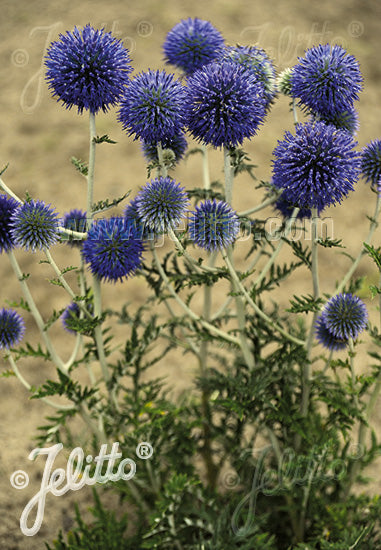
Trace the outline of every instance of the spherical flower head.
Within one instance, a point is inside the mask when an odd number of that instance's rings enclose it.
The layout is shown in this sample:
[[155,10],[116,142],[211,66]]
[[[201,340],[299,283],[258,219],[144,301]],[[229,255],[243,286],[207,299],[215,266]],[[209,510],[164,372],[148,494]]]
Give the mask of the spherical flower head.
[[210,252],[226,248],[234,242],[240,230],[240,224],[238,216],[233,210],[227,202],[212,200],[206,200],[197,205],[195,210],[192,214],[189,223],[189,232],[190,238],[198,246]]
[[292,69],[292,96],[300,99],[300,104],[314,112],[323,115],[331,115],[351,109],[353,105],[354,100],[358,100],[358,94],[362,89],[362,77],[358,63],[355,58],[338,45],[331,46],[328,44],[316,46],[307,50],[304,57],[299,59],[299,64]]
[[11,218],[18,206],[17,201],[12,198],[5,195],[0,195],[0,253],[10,251],[14,247],[14,243],[13,238],[11,232]]
[[149,142],[159,142],[170,139],[182,131],[184,123],[183,114],[185,91],[182,85],[172,74],[168,74],[164,71],[154,71],[148,70],[137,75],[129,84],[120,103],[120,109],[118,113],[118,119],[128,134]]
[[138,236],[143,240],[154,240],[154,233],[142,219],[138,211],[138,201],[136,196],[126,207],[124,211],[124,216],[129,222],[135,224],[136,231]]
[[358,132],[359,128],[359,119],[357,111],[353,108],[347,110],[333,114],[327,114],[323,115],[315,114],[317,115],[312,114],[311,121],[322,121],[328,124],[332,125],[338,129],[344,130],[348,132],[353,136]]
[[223,50],[222,57],[223,60],[237,63],[252,72],[258,82],[262,83],[267,106],[271,103],[274,98],[276,89],[275,82],[276,72],[272,62],[264,50],[255,46],[238,46],[228,46]]
[[[164,158],[167,150],[171,150],[173,153],[173,159],[175,163],[182,159],[187,148],[187,142],[185,138],[183,133],[179,133],[171,138],[162,140],[161,142]],[[143,153],[146,158],[149,162],[158,162],[157,142],[143,141],[142,146]]]
[[53,97],[57,97],[68,109],[75,105],[78,109],[78,113],[88,110],[94,114],[101,110],[106,111],[118,102],[129,80],[129,74],[132,70],[128,50],[123,47],[122,43],[104,30],[97,30],[87,24],[82,30],[75,27],[74,31],[68,32],[50,45],[44,62],[47,68],[46,78],[53,93]]
[[292,74],[292,68],[286,68],[280,73],[276,79],[276,86],[277,90],[284,95],[289,96],[291,96],[292,86],[291,82]]
[[90,264],[90,268],[93,274],[101,280],[115,282],[131,275],[141,266],[144,246],[137,229],[134,221],[121,217],[96,220],[88,232],[87,238],[83,245],[82,251],[85,261]]
[[358,152],[353,150],[357,144],[349,133],[322,122],[306,123],[296,125],[295,136],[286,130],[283,141],[279,141],[273,153],[275,157],[273,164],[273,183],[276,187],[287,190],[287,197],[291,203],[301,208],[317,208],[320,212],[326,207],[340,202],[351,191],[359,176],[361,160]]
[[196,72],[188,79],[187,98],[185,107],[187,125],[191,133],[198,141],[218,147],[224,146],[233,147],[242,144],[244,139],[252,137],[265,118],[266,110],[266,100],[263,86],[257,79],[250,70],[235,62],[216,62],[208,65]]
[[343,339],[335,337],[329,330],[326,326],[324,316],[320,315],[317,320],[315,325],[316,331],[316,336],[318,341],[326,348],[331,351],[337,351],[345,349],[348,345],[348,339]]
[[53,208],[42,201],[30,199],[16,209],[11,218],[11,233],[15,244],[33,252],[37,249],[41,250],[49,247],[57,242],[58,238],[58,215]]
[[380,182],[381,172],[381,139],[373,140],[362,149],[361,168],[363,177],[365,178],[366,182],[371,183],[372,186],[376,185]]
[[325,324],[330,333],[336,338],[344,340],[348,340],[349,338],[356,339],[360,332],[366,328],[368,317],[366,306],[360,298],[351,294],[338,294],[331,298],[326,305],[322,314]]
[[9,349],[17,345],[22,339],[25,332],[25,326],[23,318],[13,309],[8,309],[2,308],[0,311],[0,349]]
[[184,189],[180,184],[168,177],[161,177],[150,180],[137,196],[136,201],[138,212],[143,222],[152,230],[157,233],[161,233],[166,232],[169,228],[173,229],[179,225],[181,221],[185,216],[189,202],[187,195]]
[[[84,233],[87,231],[87,213],[81,210],[77,209],[73,209],[64,215],[62,222],[63,227],[72,231]],[[67,237],[65,236],[69,245],[73,247],[82,247],[83,241],[74,237],[69,236]]]
[[214,60],[225,43],[221,34],[209,21],[205,21],[197,18],[188,18],[175,25],[169,32],[163,45],[166,62],[175,66],[182,70],[187,74],[192,73],[206,64]]

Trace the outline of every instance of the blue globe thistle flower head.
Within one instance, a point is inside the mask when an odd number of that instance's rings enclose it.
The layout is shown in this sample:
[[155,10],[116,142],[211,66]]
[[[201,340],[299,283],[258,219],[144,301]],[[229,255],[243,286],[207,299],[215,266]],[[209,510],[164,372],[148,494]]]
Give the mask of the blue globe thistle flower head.
[[327,303],[322,313],[325,325],[331,334],[336,338],[344,340],[348,340],[349,338],[356,339],[360,333],[366,328],[367,324],[368,316],[366,307],[363,301],[358,297],[351,294],[339,294],[332,297]]
[[197,18],[188,18],[175,25],[169,32],[163,45],[166,62],[175,66],[182,70],[189,75],[206,64],[214,60],[224,45],[224,40],[221,34],[209,21],[205,21]]
[[312,114],[310,121],[322,121],[328,124],[332,125],[338,129],[347,131],[350,135],[355,136],[359,129],[359,119],[358,114],[355,108],[350,109],[342,112],[338,112],[334,114],[320,115],[316,115]]
[[367,183],[371,183],[372,186],[379,184],[381,176],[381,139],[373,140],[362,149],[362,153],[361,164],[362,175],[365,179]]
[[[180,161],[183,157],[188,145],[185,137],[183,133],[180,133],[168,139],[164,139],[161,141],[162,149],[165,150],[169,149],[173,152],[174,156],[174,161],[176,162]],[[142,141],[142,147],[143,153],[146,158],[150,162],[158,162],[157,143],[149,141]]]
[[298,58],[299,64],[293,67],[291,80],[292,86],[291,92],[293,97],[299,98],[301,106],[305,106],[313,112],[323,115],[332,115],[351,109],[354,101],[358,99],[358,94],[362,89],[362,83],[363,79],[360,70],[359,65],[354,56],[347,54],[346,50],[337,45],[331,46],[327,44],[313,47],[306,51],[304,58]]
[[157,234],[164,233],[169,229],[173,229],[177,227],[186,214],[189,201],[185,190],[180,184],[168,177],[159,177],[149,181],[136,197],[136,202],[138,213],[144,223]]
[[78,113],[88,110],[94,114],[101,110],[105,112],[118,102],[129,80],[129,75],[132,69],[128,50],[124,48],[121,42],[102,29],[96,30],[88,24],[81,30],[76,27],[72,32],[68,32],[50,45],[45,58],[46,78],[53,95],[69,109],[75,105],[78,109]]
[[23,318],[13,309],[0,308],[0,349],[9,349],[16,346],[22,339],[24,335],[25,331],[25,326]]
[[211,144],[215,147],[227,146],[232,147],[242,144],[243,140],[253,136],[264,119],[266,114],[266,99],[263,86],[252,72],[241,65],[233,62],[213,62],[198,70],[188,79],[187,96],[185,108],[187,126],[194,138],[206,144]]
[[239,45],[235,46],[227,46],[222,53],[222,60],[235,62],[247,69],[251,71],[256,78],[258,82],[261,82],[264,88],[264,93],[266,100],[266,106],[268,106],[274,99],[276,91],[276,73],[274,65],[264,50],[255,46],[244,46]]
[[190,239],[199,247],[204,249],[210,252],[226,248],[234,242],[240,230],[240,222],[236,213],[229,204],[223,201],[210,200],[208,199],[197,205],[195,210],[191,215],[188,226]]
[[11,231],[11,218],[15,211],[18,207],[18,202],[14,199],[5,195],[0,195],[0,253],[10,251],[14,247],[14,243]]
[[137,234],[143,241],[150,240],[154,240],[155,236],[154,232],[149,228],[148,224],[143,221],[139,213],[138,208],[138,200],[136,196],[126,207],[124,211],[124,217],[129,220],[129,224],[134,222]]
[[170,139],[182,131],[184,124],[183,115],[185,90],[181,83],[171,74],[161,71],[148,70],[137,75],[130,83],[126,89],[120,103],[120,109],[118,113],[118,120],[129,135],[134,135],[136,139],[140,139],[150,142],[159,142]]
[[[87,231],[87,213],[81,210],[77,209],[73,209],[64,215],[62,222],[63,227],[72,231],[84,233]],[[83,241],[74,237],[68,236],[64,237],[68,245],[75,247],[82,247]],[[63,239],[62,235],[60,239]]]
[[57,242],[59,235],[58,231],[59,221],[57,212],[43,201],[30,199],[16,209],[11,218],[11,233],[15,245],[22,247],[33,252],[39,249],[48,248]]
[[127,219],[123,217],[116,217],[114,218],[96,220],[88,232],[87,238],[83,245],[82,250],[83,256],[85,261],[90,264],[90,269],[94,275],[98,277],[101,281],[109,281],[113,282],[120,281],[134,274],[137,269],[142,265],[144,246],[134,220]]
[[345,338],[339,338],[334,336],[327,327],[325,321],[324,316],[320,315],[317,320],[315,325],[316,333],[317,340],[326,348],[331,351],[337,351],[345,349],[348,345],[349,341]]
[[349,133],[322,122],[306,123],[296,125],[295,136],[286,130],[283,141],[279,141],[273,153],[275,157],[273,164],[273,183],[276,187],[287,190],[287,197],[290,202],[300,208],[317,208],[320,212],[326,207],[338,203],[353,190],[360,173],[361,158],[359,153],[353,149],[357,144]]

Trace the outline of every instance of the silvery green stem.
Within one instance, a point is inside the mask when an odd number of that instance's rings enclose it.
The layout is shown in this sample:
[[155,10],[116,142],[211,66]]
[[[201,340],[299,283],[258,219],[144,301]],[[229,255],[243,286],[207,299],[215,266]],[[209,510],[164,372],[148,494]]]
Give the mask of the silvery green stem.
[[225,198],[226,202],[232,206],[233,186],[233,171],[230,160],[230,156],[229,149],[224,145],[224,162],[225,184]]
[[[366,251],[363,247],[362,249],[339,285],[335,291],[334,295],[341,293],[344,288],[350,279],[357,268],[362,258],[365,255]],[[370,245],[375,231],[378,225],[378,219],[380,211],[381,203],[381,198],[379,194],[377,194],[376,206],[374,216],[371,222],[368,235],[366,239],[365,243]]]
[[208,150],[206,145],[202,145],[203,163],[203,173],[204,189],[206,190],[210,190],[210,184],[209,165],[208,154]]
[[90,111],[89,116],[89,132],[90,136],[89,143],[89,158],[87,180],[87,216],[88,224],[90,227],[93,217],[93,211],[92,213],[93,205],[94,183],[95,151],[96,153],[96,142],[95,144],[96,133],[95,114]]
[[[303,370],[303,383],[301,407],[301,412],[302,416],[306,416],[308,411],[309,403],[311,380],[311,361],[310,363],[313,340],[314,338],[315,325],[319,312],[314,312],[309,334],[306,342],[307,360]],[[311,232],[311,267],[313,286],[313,296],[316,301],[320,296],[318,268],[318,232],[317,223],[319,218],[318,213],[316,208],[312,208],[311,211],[312,215]]]
[[279,193],[274,196],[268,199],[267,199],[258,205],[247,210],[239,212],[237,216],[248,216],[261,210],[277,201],[280,195],[280,193]]
[[[261,272],[254,282],[254,285],[257,286],[261,282],[268,272],[282,249],[285,241],[282,238],[277,247],[273,252],[270,258],[261,271]],[[284,239],[288,236],[292,228],[293,224],[297,217],[300,208],[294,208],[291,216],[287,221],[284,233]]]
[[163,269],[152,242],[151,241],[150,245],[153,256],[160,275],[168,290],[173,297],[180,306],[190,318],[199,323],[206,329],[210,332],[222,338],[227,341],[236,345],[240,346],[240,340],[233,336],[219,329],[213,325],[208,322],[204,320],[191,310],[183,301],[178,295]]
[[[98,356],[103,376],[106,383],[108,382],[110,378],[107,366],[107,361],[104,350],[103,339],[101,325],[98,324],[95,328],[94,331],[95,340],[97,348]],[[94,306],[94,317],[99,319],[102,314],[101,289],[100,280],[95,275],[93,278]]]
[[165,165],[164,159],[163,156],[163,151],[162,147],[161,142],[158,142],[157,145],[157,149],[159,165],[160,165],[160,170],[162,177],[167,177],[167,168]]
[[0,178],[0,187],[10,196],[14,199],[20,204],[24,203],[23,202],[9,187],[5,184],[1,177]]
[[40,331],[42,337],[52,360],[59,370],[67,376],[67,370],[62,360],[57,353],[47,333],[46,327],[41,315],[35,303],[26,281],[21,270],[13,251],[11,249],[8,254],[9,259],[16,276],[21,286],[24,295],[30,310]]
[[[7,357],[12,369],[19,380],[25,388],[29,391],[31,391],[32,387],[26,380],[18,369],[17,364],[10,352]],[[77,408],[72,405],[64,405],[56,403],[45,397],[40,397],[41,401],[56,409],[61,410],[71,410]]]
[[237,284],[238,289],[245,298],[247,302],[262,319],[268,323],[268,325],[281,334],[286,338],[296,344],[300,346],[304,346],[305,342],[295,337],[290,334],[276,323],[261,310],[253,300],[252,300],[247,291],[241,282],[236,272],[229,259],[225,253],[223,253],[223,258],[225,261],[229,270],[230,274]]

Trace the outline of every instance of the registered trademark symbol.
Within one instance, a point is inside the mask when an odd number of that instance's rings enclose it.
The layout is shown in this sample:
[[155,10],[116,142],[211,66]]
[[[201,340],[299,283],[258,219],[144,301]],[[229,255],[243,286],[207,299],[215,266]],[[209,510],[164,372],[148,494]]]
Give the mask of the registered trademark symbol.
[[153,454],[153,447],[147,442],[142,442],[137,445],[136,450],[136,455],[141,459],[145,460],[150,458]]

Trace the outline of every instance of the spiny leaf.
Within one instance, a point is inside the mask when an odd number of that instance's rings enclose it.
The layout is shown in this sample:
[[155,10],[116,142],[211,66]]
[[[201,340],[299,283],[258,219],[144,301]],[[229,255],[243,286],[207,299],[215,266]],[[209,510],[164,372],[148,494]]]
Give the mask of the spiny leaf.
[[87,176],[88,174],[88,169],[87,164],[83,161],[73,156],[72,158],[71,156],[71,162],[74,166],[83,176]]
[[108,199],[102,200],[92,206],[92,211],[94,215],[101,213],[116,206],[128,197],[131,191],[127,191],[123,196],[116,198],[112,199],[111,201]]
[[373,259],[379,270],[380,272],[381,270],[381,251],[380,253],[381,248],[379,246],[376,250],[372,245],[370,245],[364,242],[363,244],[365,249],[367,250],[369,256]]
[[318,239],[317,242],[320,245],[327,248],[336,247],[344,248],[346,247],[340,243],[342,243],[342,239],[332,239],[328,237],[324,239]]
[[315,299],[312,295],[303,296],[299,297],[294,295],[294,300],[290,300],[291,307],[285,311],[293,313],[299,313],[316,312],[320,311],[320,306],[324,303],[322,298]]
[[104,143],[116,144],[117,142],[113,140],[111,140],[107,134],[105,134],[101,136],[97,136],[93,138],[93,142],[97,144]]

